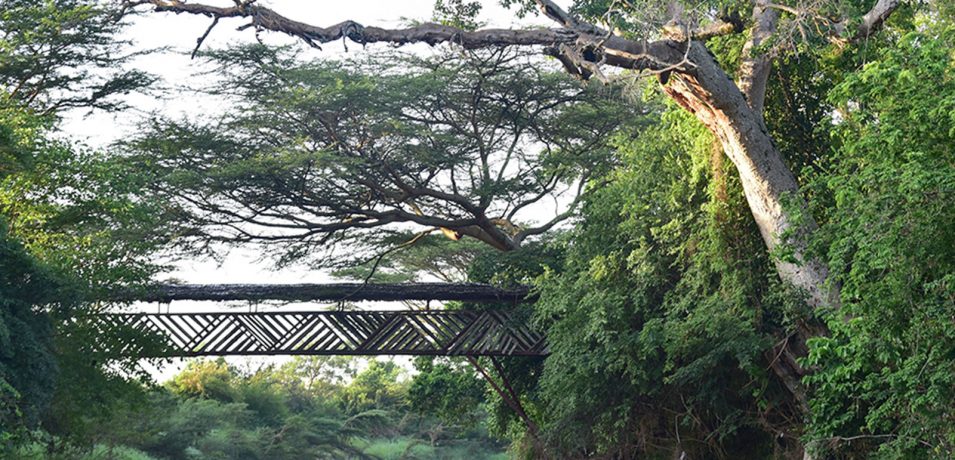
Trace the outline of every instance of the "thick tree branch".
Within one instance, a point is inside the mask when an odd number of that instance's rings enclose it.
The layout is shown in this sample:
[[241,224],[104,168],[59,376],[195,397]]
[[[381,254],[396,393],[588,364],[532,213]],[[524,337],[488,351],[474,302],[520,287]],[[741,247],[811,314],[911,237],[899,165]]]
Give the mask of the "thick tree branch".
[[779,15],[777,10],[769,7],[765,1],[758,0],[753,11],[753,25],[750,36],[744,46],[742,60],[739,71],[738,86],[752,109],[761,116],[763,109],[768,79],[773,64],[773,56],[771,51],[758,52],[758,50],[776,31]]
[[[884,23],[901,4],[901,0],[878,0],[871,10],[864,15],[858,28],[851,40],[856,41],[864,39],[868,37],[880,29]],[[842,28],[844,30],[846,21],[843,21]]]
[[503,252],[512,251],[520,248],[519,242],[514,240],[488,221],[486,225],[477,225],[455,229],[463,235],[466,235],[479,240]]
[[705,25],[691,32],[692,39],[700,41],[705,41],[715,37],[733,34],[742,32],[744,28],[744,24],[737,12],[720,18]]
[[579,27],[581,23],[576,19],[550,0],[536,0],[538,7],[542,14],[566,28],[570,28],[571,29]]
[[605,56],[604,62],[611,65],[633,69],[660,70],[681,62],[682,53],[674,51],[668,40],[654,42],[636,41],[625,39],[593,25],[576,20],[551,2],[546,0],[539,2],[547,7],[545,13],[565,27],[554,29],[485,29],[470,31],[440,24],[428,23],[402,29],[388,29],[364,26],[354,21],[347,21],[328,27],[319,27],[292,20],[262,6],[244,3],[231,7],[218,7],[196,3],[187,3],[177,0],[138,0],[130,5],[152,5],[156,11],[202,15],[217,18],[248,18],[252,21],[242,28],[250,27],[287,34],[301,39],[312,46],[346,38],[361,44],[374,43],[389,43],[399,45],[414,43],[427,43],[431,45],[442,43],[453,43],[469,49],[499,46],[512,46],[573,44],[579,49],[600,48]]
[[557,59],[562,65],[567,73],[573,77],[583,81],[589,80],[594,74],[584,65],[583,67],[573,52],[571,52],[572,47],[562,44],[563,45],[545,47],[543,53]]
[[197,3],[187,3],[177,0],[148,0],[134,3],[152,5],[159,12],[187,13],[219,18],[248,18],[252,21],[242,28],[249,27],[283,33],[299,38],[312,46],[346,38],[361,44],[374,43],[402,44],[423,42],[433,45],[445,42],[455,43],[467,48],[479,48],[497,45],[549,45],[574,41],[578,37],[574,31],[565,29],[532,29],[524,30],[502,29],[488,29],[470,31],[434,23],[427,23],[404,29],[386,29],[375,27],[366,27],[354,21],[347,21],[327,27],[318,27],[289,19],[266,7],[245,3],[231,7],[218,7]]

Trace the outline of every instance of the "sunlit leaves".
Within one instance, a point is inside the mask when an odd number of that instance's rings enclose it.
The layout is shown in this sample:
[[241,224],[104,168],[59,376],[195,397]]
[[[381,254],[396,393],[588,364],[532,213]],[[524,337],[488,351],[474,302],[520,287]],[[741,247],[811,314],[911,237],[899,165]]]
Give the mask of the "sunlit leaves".
[[947,457],[954,451],[951,408],[955,402],[953,353],[955,342],[951,324],[955,301],[952,279],[955,268],[955,236],[951,224],[955,219],[951,204],[955,199],[955,157],[951,115],[955,110],[955,61],[952,56],[953,30],[943,24],[926,24],[924,31],[907,33],[829,93],[841,116],[832,134],[839,147],[827,166],[833,172],[816,180],[832,194],[834,203],[818,244],[827,253],[834,276],[842,283],[843,311],[851,319],[831,318],[832,337],[816,340],[809,362],[821,369],[810,380],[816,387],[811,428],[814,437],[860,436],[856,442],[835,442],[828,447],[849,453],[878,448],[882,458]]

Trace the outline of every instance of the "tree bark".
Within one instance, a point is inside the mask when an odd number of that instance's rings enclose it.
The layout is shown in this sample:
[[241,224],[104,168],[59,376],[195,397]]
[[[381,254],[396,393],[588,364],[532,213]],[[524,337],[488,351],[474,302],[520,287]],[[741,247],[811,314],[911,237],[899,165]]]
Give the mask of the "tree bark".
[[780,13],[774,9],[767,7],[764,1],[758,0],[753,12],[753,25],[750,36],[744,45],[742,52],[742,61],[738,72],[739,76],[737,85],[747,100],[748,104],[761,118],[765,100],[765,94],[769,75],[772,65],[772,55],[768,53],[757,53],[757,48],[771,38],[776,29]]

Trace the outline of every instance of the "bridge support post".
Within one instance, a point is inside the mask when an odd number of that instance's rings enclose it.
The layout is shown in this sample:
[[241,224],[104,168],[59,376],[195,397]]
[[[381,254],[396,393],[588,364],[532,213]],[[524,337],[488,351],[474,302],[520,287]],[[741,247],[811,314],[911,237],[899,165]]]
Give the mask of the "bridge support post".
[[536,423],[531,420],[522,405],[518,396],[511,385],[499,362],[494,357],[490,357],[491,361],[497,372],[504,388],[496,383],[487,370],[472,356],[465,356],[468,361],[482,376],[502,399],[525,423],[532,438],[536,449],[542,454],[543,452],[543,444],[540,439],[540,430]]

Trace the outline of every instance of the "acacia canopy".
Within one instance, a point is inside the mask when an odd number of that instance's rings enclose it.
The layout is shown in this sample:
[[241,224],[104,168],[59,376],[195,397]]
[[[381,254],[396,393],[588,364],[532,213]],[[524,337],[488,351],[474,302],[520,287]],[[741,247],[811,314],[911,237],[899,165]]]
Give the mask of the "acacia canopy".
[[450,52],[424,59],[393,53],[350,62],[301,62],[294,53],[254,45],[207,54],[223,79],[207,90],[234,103],[236,107],[208,121],[156,119],[142,136],[127,144],[132,160],[146,166],[159,180],[153,183],[155,190],[180,206],[180,212],[192,226],[192,235],[197,242],[264,243],[288,262],[309,254],[311,263],[330,264],[345,257],[327,258],[328,251],[347,243],[351,256],[369,257],[364,251],[407,241],[413,231],[419,235],[440,229],[450,238],[472,237],[502,251],[517,249],[526,238],[543,233],[571,215],[590,177],[607,170],[614,158],[607,141],[624,123],[632,128],[640,119],[639,109],[621,99],[579,84],[524,54],[505,49],[461,54]]

